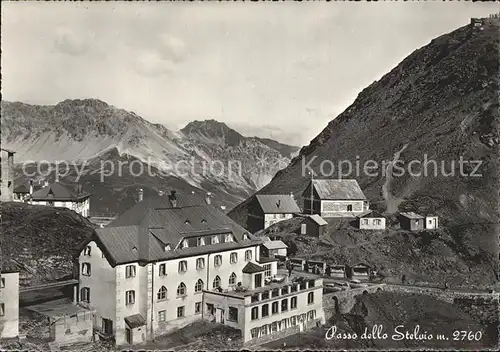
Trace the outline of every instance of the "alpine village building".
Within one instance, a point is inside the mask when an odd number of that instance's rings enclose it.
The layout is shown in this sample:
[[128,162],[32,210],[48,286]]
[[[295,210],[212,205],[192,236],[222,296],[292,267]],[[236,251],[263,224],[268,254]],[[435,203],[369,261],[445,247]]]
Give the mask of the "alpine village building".
[[91,194],[84,191],[81,184],[69,185],[64,185],[58,182],[55,182],[51,184],[46,183],[44,187],[38,190],[33,192],[33,187],[30,183],[30,193],[25,200],[29,203],[35,205],[44,205],[58,207],[66,207],[85,217],[89,217],[90,201]]
[[322,279],[312,280],[300,285],[272,282],[277,274],[277,259],[260,257],[259,247],[263,241],[237,224],[214,206],[192,194],[183,194],[173,191],[169,194],[144,199],[122,214],[106,227],[97,229],[93,237],[83,245],[79,254],[79,303],[95,310],[94,325],[102,335],[114,336],[117,345],[139,344],[201,319],[223,323],[240,329],[244,342],[266,337],[276,331],[287,329],[306,328],[318,320],[325,321],[322,306]]
[[355,217],[369,209],[369,203],[356,180],[352,179],[315,179],[310,181],[308,185],[302,194],[304,202],[304,214],[317,214],[324,218],[339,217]]
[[261,194],[254,196],[249,206],[249,211],[247,223],[247,228],[253,233],[268,227],[280,221],[291,219],[296,214],[300,213],[301,211],[294,199],[293,195],[268,195]]

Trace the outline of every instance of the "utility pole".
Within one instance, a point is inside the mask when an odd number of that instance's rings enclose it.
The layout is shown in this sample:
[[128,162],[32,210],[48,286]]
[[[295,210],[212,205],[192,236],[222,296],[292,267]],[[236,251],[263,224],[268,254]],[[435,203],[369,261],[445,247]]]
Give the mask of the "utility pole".
[[311,176],[310,193],[310,213],[312,216],[313,212],[313,179],[314,175],[312,169],[310,172]]

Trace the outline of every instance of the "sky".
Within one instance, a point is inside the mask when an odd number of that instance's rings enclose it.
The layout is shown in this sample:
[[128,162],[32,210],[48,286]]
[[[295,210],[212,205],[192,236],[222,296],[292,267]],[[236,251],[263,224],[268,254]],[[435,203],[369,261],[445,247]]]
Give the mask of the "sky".
[[2,95],[4,100],[46,105],[52,105],[66,99],[97,98],[117,107],[134,112],[151,122],[163,124],[174,131],[194,120],[214,119],[224,122],[245,135],[256,135],[295,145],[305,145],[352,103],[360,91],[388,72],[413,51],[429,43],[432,39],[469,23],[471,17],[484,17],[500,10],[497,3],[447,2],[380,2],[376,3],[350,2],[237,3],[231,2],[165,2],[161,3],[145,2],[2,2],[2,53],[1,57]]

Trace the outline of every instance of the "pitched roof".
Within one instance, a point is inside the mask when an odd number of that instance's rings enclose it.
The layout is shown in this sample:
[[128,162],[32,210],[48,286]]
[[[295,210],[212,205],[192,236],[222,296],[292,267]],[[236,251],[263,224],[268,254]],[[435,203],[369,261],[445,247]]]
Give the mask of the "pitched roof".
[[313,221],[320,226],[323,226],[328,224],[320,215],[316,214],[312,215],[307,215],[306,217],[311,219]]
[[[205,203],[183,207],[172,208],[168,201],[156,197],[136,204],[106,227],[96,229],[94,241],[103,246],[103,250],[108,256],[110,261],[113,265],[139,261],[148,261],[165,260],[258,245],[263,242],[235,222],[222,212],[213,206]],[[193,247],[181,248],[182,240],[190,237],[228,234],[232,233],[235,241]],[[170,245],[170,250],[165,250],[166,245]],[[246,233],[249,239],[243,239]]]
[[265,271],[265,270],[263,267],[252,262],[248,262],[242,270],[243,273],[251,273],[249,274]]
[[386,218],[383,215],[375,211],[367,211],[367,212],[360,214],[356,217],[361,218]]
[[400,215],[407,218],[412,219],[424,219],[424,217],[416,213],[412,212],[401,212]]
[[262,244],[268,249],[279,249],[288,248],[288,247],[283,241],[279,240],[274,240],[276,241],[267,241]]
[[133,329],[136,328],[146,325],[146,319],[140,314],[132,314],[134,315],[126,316],[124,319],[128,326]]
[[260,194],[256,195],[256,199],[264,213],[270,213],[268,214],[279,213],[299,213],[300,209],[291,195],[284,195],[280,194],[276,195],[264,195]]
[[52,200],[71,201],[80,200],[85,198],[90,197],[91,193],[84,192],[78,193],[78,191],[73,190],[70,186],[64,185],[58,182],[54,182],[54,183],[42,188],[35,192],[31,195],[32,199],[36,201],[41,200]]
[[317,179],[312,181],[314,189],[315,189],[320,199],[325,200],[367,200],[359,185],[355,179]]

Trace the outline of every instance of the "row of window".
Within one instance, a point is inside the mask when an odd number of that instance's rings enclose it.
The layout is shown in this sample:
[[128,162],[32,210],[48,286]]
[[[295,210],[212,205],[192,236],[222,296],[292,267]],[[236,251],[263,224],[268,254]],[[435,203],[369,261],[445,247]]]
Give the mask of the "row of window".
[[[376,225],[381,225],[381,219],[373,219],[373,224]],[[369,225],[369,219],[363,219],[363,224],[367,225],[368,223]]]
[[260,327],[255,328],[251,329],[251,338],[253,339],[261,337],[293,327],[302,322],[314,320],[316,317],[316,310],[311,311],[298,315],[287,318],[280,321],[276,321],[270,324],[266,324]]
[[[290,299],[286,298],[280,301],[273,302],[271,305],[271,315],[277,314],[281,312],[286,312],[290,309],[297,309],[297,295],[290,298]],[[253,307],[251,310],[251,320],[255,320],[259,319],[259,310],[260,312],[260,318],[265,318],[269,316],[269,304],[262,304],[264,305]],[[314,303],[314,292],[309,292],[307,298],[307,304],[309,305]],[[281,309],[279,308],[281,304]]]
[[[185,317],[185,306],[181,306],[177,307],[177,318],[181,318]],[[166,310],[160,310],[162,311],[158,311],[158,321],[161,322],[165,322],[166,320]],[[201,314],[202,302],[195,302],[195,314]]]
[[[125,278],[132,278],[136,276],[136,265],[127,265],[125,269]],[[87,276],[91,276],[91,264],[86,262],[81,264],[81,271],[82,275]],[[187,271],[187,260],[181,260],[178,265],[178,272],[183,273]],[[201,270],[205,268],[205,258],[196,258],[196,269]],[[222,255],[214,255],[214,266],[219,268],[222,264]],[[164,263],[159,265],[159,276],[167,276],[166,264]],[[238,261],[238,253],[233,251],[230,255],[230,263],[235,265]],[[252,261],[252,250],[245,250],[245,261]],[[88,255],[90,255],[90,247],[86,247],[89,249]],[[270,267],[269,269],[269,277],[270,275]]]
[[[213,244],[219,244],[220,242],[219,235],[212,235],[214,236],[197,237],[196,240],[196,246],[201,246]],[[234,239],[233,234],[225,234],[224,237],[224,242],[222,243],[234,242]],[[188,248],[190,240],[188,239],[184,239],[181,243],[181,248]],[[193,241],[192,244],[194,244]],[[203,224],[203,219],[202,222]]]
[[304,290],[308,288],[311,288],[315,286],[315,280],[309,280],[309,284],[308,287],[305,281],[299,284],[291,285],[287,285],[280,288],[275,288],[270,291],[266,291],[258,293],[253,294],[251,297],[251,302],[257,302],[261,300],[266,300],[272,297],[272,298],[277,297],[281,295],[286,295],[290,293],[296,292],[300,290]]
[[286,214],[282,213],[284,214],[271,214],[274,216],[271,218],[276,219],[279,217],[281,219],[282,219],[286,218]]

